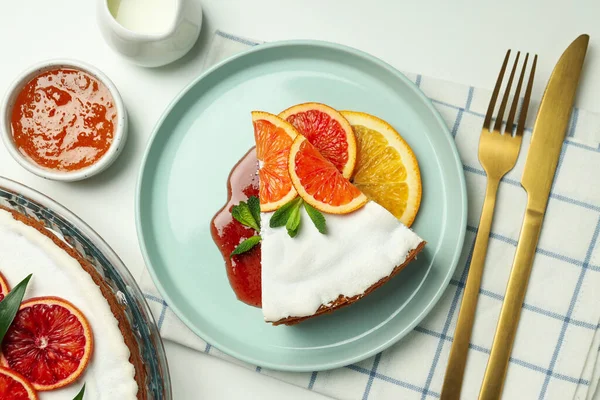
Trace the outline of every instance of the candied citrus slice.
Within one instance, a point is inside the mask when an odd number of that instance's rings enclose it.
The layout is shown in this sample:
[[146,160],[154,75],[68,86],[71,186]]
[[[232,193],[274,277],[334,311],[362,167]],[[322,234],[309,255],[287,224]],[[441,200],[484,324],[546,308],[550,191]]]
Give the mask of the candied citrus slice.
[[2,301],[6,295],[7,295],[10,290],[9,286],[6,280],[2,274],[0,272],[0,301]]
[[356,142],[353,130],[347,120],[336,110],[326,105],[319,103],[306,103],[289,107],[278,115],[292,124],[298,132],[307,138],[325,158],[334,164],[344,177],[350,178],[355,167],[356,157]]
[[7,400],[37,400],[38,397],[32,385],[20,374],[5,368],[0,367],[0,399]]
[[257,157],[259,161],[259,196],[261,211],[266,212],[275,210],[296,197],[297,193],[293,186],[289,175],[288,166],[289,151],[293,141],[298,133],[292,125],[277,116],[265,112],[253,111],[252,115]]
[[349,121],[354,130],[357,142],[357,162],[352,180],[355,186],[362,191],[365,195],[385,208],[409,228],[416,217],[421,201],[422,189],[420,172],[417,160],[411,148],[395,129],[382,119],[362,112],[342,111],[342,115]]
[[334,164],[329,161],[303,136],[299,135],[294,141],[290,150],[289,169],[293,184],[301,198],[309,204],[322,212],[334,214],[344,214],[349,213],[363,206],[368,202],[368,198],[347,179],[341,174]]
[[56,297],[41,297],[30,299],[22,303],[20,308],[11,326],[3,339],[1,361],[2,365],[23,375],[37,391],[48,391],[66,386],[76,381],[86,368],[93,351],[93,341],[92,332],[88,322],[80,310],[66,300]]

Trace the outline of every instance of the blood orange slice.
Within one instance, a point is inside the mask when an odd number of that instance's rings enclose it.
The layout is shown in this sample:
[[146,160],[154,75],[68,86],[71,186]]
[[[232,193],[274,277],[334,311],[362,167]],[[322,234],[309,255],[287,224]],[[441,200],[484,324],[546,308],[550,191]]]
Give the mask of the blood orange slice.
[[22,375],[8,369],[0,367],[0,399],[5,400],[37,400],[38,397],[33,387]]
[[37,391],[47,391],[66,386],[74,382],[83,372],[87,366],[93,351],[93,339],[91,329],[85,317],[74,305],[63,299],[56,297],[38,297],[23,302],[11,326],[6,334],[2,343],[2,353],[0,361],[5,366],[21,374],[28,379]]
[[329,106],[319,103],[304,103],[289,108],[280,113],[279,116],[289,122],[318,149],[321,154],[328,160],[347,178],[351,178],[356,162],[356,139],[351,126],[341,114]]
[[288,166],[289,151],[294,139],[299,134],[292,125],[275,115],[264,112],[254,111],[252,116],[256,146],[256,152],[259,163],[259,196],[261,211],[266,212],[275,210],[296,197],[297,193],[293,186],[289,175]]
[[368,201],[366,196],[338,171],[335,165],[329,161],[303,136],[299,135],[294,141],[290,150],[289,167],[290,175],[294,186],[302,199],[320,211],[333,214],[344,214],[349,213],[365,205]]
[[7,282],[3,275],[0,272],[0,301],[2,301],[6,295],[7,295],[10,290]]

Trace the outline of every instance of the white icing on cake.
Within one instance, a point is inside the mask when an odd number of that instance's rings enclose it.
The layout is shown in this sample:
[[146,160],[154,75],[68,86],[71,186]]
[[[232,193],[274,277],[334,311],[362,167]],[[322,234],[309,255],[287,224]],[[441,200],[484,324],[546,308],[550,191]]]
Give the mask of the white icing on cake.
[[35,229],[17,220],[8,211],[0,210],[0,270],[12,288],[29,274],[33,274],[24,299],[41,296],[57,296],[68,300],[81,310],[90,323],[94,338],[93,356],[86,370],[79,380],[68,387],[54,391],[38,393],[40,400],[61,400],[74,398],[85,382],[86,386],[85,400],[136,400],[138,387],[134,378],[135,368],[129,361],[130,354],[114,316],[107,301],[88,273],[83,270],[79,262],[58,246],[50,239]]
[[288,317],[312,316],[321,305],[328,305],[342,295],[349,297],[362,294],[371,286],[383,278],[389,276],[396,266],[403,264],[411,250],[415,250],[422,241],[416,234],[400,222],[384,208],[372,201],[355,212],[344,215],[325,214],[328,231],[326,235],[319,233],[302,207],[302,223],[299,233],[295,238],[291,238],[284,227],[271,229],[268,224],[273,213],[261,213],[262,310],[266,321],[273,322]]

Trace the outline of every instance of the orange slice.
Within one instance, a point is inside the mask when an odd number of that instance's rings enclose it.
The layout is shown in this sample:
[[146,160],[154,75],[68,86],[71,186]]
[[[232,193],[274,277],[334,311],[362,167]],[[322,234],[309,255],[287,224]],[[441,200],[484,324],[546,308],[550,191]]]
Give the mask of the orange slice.
[[410,227],[416,216],[420,206],[422,191],[420,171],[416,158],[411,148],[395,129],[382,119],[362,112],[342,111],[342,115],[349,121],[355,132],[357,143],[357,162],[352,181],[365,195],[385,208],[403,223]]
[[37,400],[38,397],[33,387],[22,375],[8,369],[0,367],[0,399],[7,400]]
[[66,300],[56,297],[41,297],[30,299],[22,303],[13,323],[7,332],[2,343],[2,353],[0,361],[2,365],[23,375],[37,391],[49,391],[69,385],[78,379],[87,366],[93,351],[93,339],[91,329],[87,320],[77,308]]
[[292,125],[275,115],[264,112],[254,111],[252,115],[257,156],[259,163],[259,196],[261,211],[266,212],[275,210],[296,197],[297,193],[292,184],[288,169],[289,151],[294,139],[299,134]]
[[346,179],[351,177],[355,166],[356,158],[356,141],[353,130],[347,120],[336,110],[326,105],[319,103],[306,103],[289,107],[278,115],[292,124],[298,132],[307,138],[327,160],[334,164]]
[[2,274],[0,272],[0,300],[1,302],[8,293],[10,291],[8,283],[7,284],[6,280]]
[[368,198],[347,179],[341,174],[334,164],[329,161],[320,153],[318,149],[309,142],[306,137],[299,135],[294,141],[291,147],[289,159],[289,172],[294,186],[302,199],[320,211],[332,214],[344,214],[349,213],[363,206],[368,202]]

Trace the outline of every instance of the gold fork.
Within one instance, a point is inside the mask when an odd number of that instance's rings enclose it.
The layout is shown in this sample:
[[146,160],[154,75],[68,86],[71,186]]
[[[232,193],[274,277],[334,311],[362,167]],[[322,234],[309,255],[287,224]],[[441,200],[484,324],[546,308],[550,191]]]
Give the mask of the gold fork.
[[479,160],[487,176],[487,187],[478,230],[458,319],[442,389],[441,400],[459,399],[465,370],[469,345],[479,293],[499,183],[502,177],[515,166],[520,149],[532,88],[537,60],[537,54],[534,57],[519,117],[515,135],[512,134],[513,123],[517,112],[519,97],[527,66],[529,54],[525,57],[506,124],[506,131],[502,133],[502,124],[520,54],[518,51],[498,112],[493,128],[490,132],[490,125],[510,55],[508,49],[498,77],[485,117],[479,143]]

